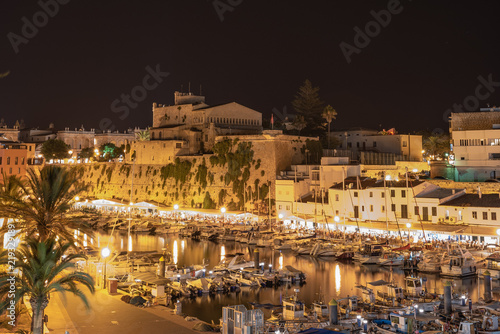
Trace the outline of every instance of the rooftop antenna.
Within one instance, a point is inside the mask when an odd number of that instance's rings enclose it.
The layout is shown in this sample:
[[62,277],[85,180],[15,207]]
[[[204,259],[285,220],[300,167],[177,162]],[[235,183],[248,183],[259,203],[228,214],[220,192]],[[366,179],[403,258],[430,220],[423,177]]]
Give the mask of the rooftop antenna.
[[200,83],[200,96],[202,96],[202,86]]
[[183,84],[181,84],[181,94],[183,91]]
[[190,94],[191,93],[190,90],[190,82],[188,82],[188,93]]

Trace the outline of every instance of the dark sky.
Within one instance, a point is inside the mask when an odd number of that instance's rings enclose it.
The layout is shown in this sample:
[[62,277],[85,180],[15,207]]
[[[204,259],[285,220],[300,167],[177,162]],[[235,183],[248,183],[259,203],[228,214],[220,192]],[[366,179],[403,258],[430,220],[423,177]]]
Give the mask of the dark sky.
[[[499,40],[499,1],[441,1],[401,0],[400,13],[391,15],[391,22],[347,63],[339,45],[343,41],[354,46],[355,26],[364,30],[367,23],[374,20],[370,12],[386,9],[392,1],[349,1],[326,0],[296,1],[218,0],[218,3],[233,3],[232,10],[224,12],[222,22],[212,0],[178,1],[72,0],[59,7],[59,12],[44,25],[15,52],[8,37],[10,33],[22,36],[23,16],[33,23],[33,16],[42,9],[37,1],[1,1],[0,26],[2,35],[0,73],[10,70],[10,75],[0,80],[0,115],[10,125],[22,117],[28,126],[46,127],[53,121],[58,128],[83,126],[97,129],[102,118],[109,118],[118,129],[151,125],[151,106],[153,102],[173,104],[173,91],[191,82],[191,91],[198,93],[200,83],[209,105],[235,101],[259,111],[269,118],[273,108],[292,110],[291,101],[301,83],[307,78],[319,87],[321,98],[339,112],[332,129],[353,127],[388,128],[394,127],[401,132],[447,127],[442,114],[455,103],[461,104],[469,95],[474,96],[479,76],[487,77],[491,74],[494,81],[500,81]],[[147,66],[154,67],[171,74],[122,120],[110,108],[113,101],[142,83]],[[497,90],[480,104],[500,104]]]

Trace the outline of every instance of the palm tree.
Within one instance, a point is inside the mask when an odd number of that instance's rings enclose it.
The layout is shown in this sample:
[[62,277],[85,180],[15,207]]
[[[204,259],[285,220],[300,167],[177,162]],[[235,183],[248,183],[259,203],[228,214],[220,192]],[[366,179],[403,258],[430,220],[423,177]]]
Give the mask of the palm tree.
[[77,180],[74,170],[69,170],[63,167],[50,165],[45,167],[40,170],[39,174],[33,169],[29,169],[27,173],[27,178],[25,182],[19,183],[20,192],[19,196],[15,193],[11,194],[5,193],[0,194],[0,211],[3,215],[20,217],[20,221],[15,228],[28,235],[34,235],[38,232],[41,242],[53,234],[67,240],[71,240],[72,236],[68,229],[85,229],[87,225],[76,218],[69,218],[68,215],[71,206],[75,199],[86,187]]
[[328,122],[328,150],[330,147],[330,125],[332,121],[332,120],[336,119],[337,113],[335,109],[329,105],[325,107],[322,113],[322,117]]
[[444,154],[448,152],[450,147],[449,142],[449,137],[446,135],[431,135],[423,140],[423,146],[426,156],[433,160],[440,156],[444,156]]
[[148,130],[143,130],[145,131],[141,131],[136,134],[136,139],[139,141],[149,141],[150,139],[150,131]]
[[294,120],[293,123],[293,127],[298,131],[300,137],[300,133],[307,125],[306,121],[304,117],[300,115],[297,115]]
[[[72,246],[72,242],[57,242],[54,235],[43,241],[32,238],[28,238],[25,243],[21,244],[16,253],[17,257],[16,268],[23,274],[15,276],[15,292],[13,299],[7,297],[11,292],[11,273],[0,273],[0,311],[6,311],[12,300],[17,304],[24,296],[28,297],[33,311],[32,324],[32,330],[34,334],[42,334],[44,310],[48,304],[50,293],[55,292],[70,292],[80,298],[89,310],[89,301],[80,287],[85,287],[94,294],[94,281],[90,275],[76,270],[75,260],[87,258],[81,254],[69,253],[68,249]],[[0,264],[7,264],[7,257],[4,252],[0,260]]]

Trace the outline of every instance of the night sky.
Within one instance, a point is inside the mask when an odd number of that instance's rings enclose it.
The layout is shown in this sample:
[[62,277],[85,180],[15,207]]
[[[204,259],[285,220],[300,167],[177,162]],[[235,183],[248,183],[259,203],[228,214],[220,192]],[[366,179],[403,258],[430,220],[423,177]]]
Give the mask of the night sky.
[[[60,129],[71,127],[98,128],[102,119],[108,118],[117,129],[123,130],[131,126],[151,126],[151,103],[173,104],[173,90],[187,90],[190,81],[192,93],[199,93],[200,85],[209,105],[234,101],[259,111],[268,119],[273,109],[292,111],[291,100],[305,79],[320,87],[321,98],[337,110],[338,116],[331,129],[343,129],[352,127],[395,128],[401,132],[440,128],[447,129],[442,113],[474,93],[480,76],[487,78],[490,73],[494,81],[500,81],[499,41],[500,29],[498,25],[500,4],[496,1],[438,1],[402,0],[388,25],[373,33],[370,42],[347,62],[339,45],[344,42],[354,46],[355,26],[364,31],[367,23],[375,20],[370,11],[380,12],[395,4],[391,1],[298,1],[216,0],[215,4],[229,9],[216,11],[213,0],[190,1],[60,0],[59,12],[45,22],[41,21],[37,34],[19,43],[17,55],[8,36],[22,36],[23,16],[30,22],[41,7],[37,1],[3,1],[0,13],[1,47],[0,73],[11,71],[8,76],[0,80],[0,114],[11,127],[16,119],[24,119],[27,125],[46,128],[51,121]],[[160,71],[171,73],[122,119],[110,108],[113,101],[142,83],[148,67],[155,68],[159,64]],[[480,106],[500,105],[498,86],[489,99],[482,100]]]

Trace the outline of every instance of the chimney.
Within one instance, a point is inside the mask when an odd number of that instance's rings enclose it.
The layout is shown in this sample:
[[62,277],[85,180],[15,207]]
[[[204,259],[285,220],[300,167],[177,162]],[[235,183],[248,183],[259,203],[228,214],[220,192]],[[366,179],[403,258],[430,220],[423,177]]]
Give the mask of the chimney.
[[478,194],[480,200],[482,198],[482,194],[480,186],[478,186]]

